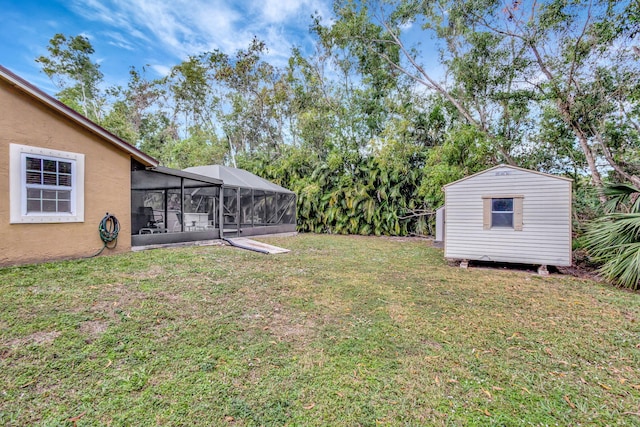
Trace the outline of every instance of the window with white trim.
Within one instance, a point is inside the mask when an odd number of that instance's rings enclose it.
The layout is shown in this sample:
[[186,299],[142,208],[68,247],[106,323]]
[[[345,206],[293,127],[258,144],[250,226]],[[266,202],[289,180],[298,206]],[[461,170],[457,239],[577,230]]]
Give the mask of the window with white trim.
[[513,228],[513,219],[514,207],[513,198],[491,198],[492,205],[491,216],[491,227],[508,227]]
[[56,213],[73,214],[72,203],[74,192],[73,181],[75,177],[75,161],[36,156],[23,153],[21,162],[24,162],[26,197],[23,197],[24,203],[23,211],[27,214],[40,213]]
[[84,155],[81,154],[21,145],[17,144],[10,144],[10,181],[11,223],[58,222],[84,222]]

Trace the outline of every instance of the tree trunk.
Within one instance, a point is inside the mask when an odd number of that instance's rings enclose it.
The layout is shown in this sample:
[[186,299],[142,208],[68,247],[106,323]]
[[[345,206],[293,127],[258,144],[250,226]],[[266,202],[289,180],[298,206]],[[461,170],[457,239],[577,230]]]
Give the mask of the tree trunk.
[[627,180],[635,186],[638,187],[640,186],[640,179],[639,177],[626,172],[621,166],[613,157],[609,148],[604,141],[601,134],[598,132],[594,132],[597,140],[603,151],[603,155],[611,167],[622,177]]
[[482,112],[478,109],[481,116],[480,121],[476,120],[468,109],[443,86],[436,81],[415,59],[398,36],[389,26],[387,22],[381,20],[382,24],[393,39],[395,43],[418,74],[417,76],[404,67],[394,61],[386,55],[368,47],[373,54],[379,55],[396,70],[402,73],[416,82],[421,84],[427,88],[434,90],[446,98],[468,122],[481,132],[494,143],[495,148],[499,151],[508,165],[515,166],[515,162],[511,156],[500,144],[498,140],[489,130],[486,125],[482,116]]
[[599,198],[601,203],[605,203],[607,199],[603,192],[603,187],[604,187],[601,176],[597,168],[595,157],[591,148],[588,143],[587,137],[581,129],[571,121],[569,117],[567,117],[567,112],[562,111],[562,115],[573,130],[577,137],[586,159],[591,175],[592,180],[597,189]]

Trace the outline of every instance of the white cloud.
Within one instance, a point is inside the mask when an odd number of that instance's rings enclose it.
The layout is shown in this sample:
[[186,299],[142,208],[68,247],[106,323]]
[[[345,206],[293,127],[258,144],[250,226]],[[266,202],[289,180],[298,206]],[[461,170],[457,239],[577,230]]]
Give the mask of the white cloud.
[[408,31],[412,29],[414,25],[414,21],[408,21],[401,25],[400,24],[400,29],[403,31]]
[[262,1],[258,0],[255,4],[261,5],[261,13],[266,23],[280,23],[286,21],[291,16],[297,13],[300,8],[305,6],[306,1],[292,0],[264,0]]
[[111,31],[101,33],[105,36],[112,40],[108,42],[108,43],[119,48],[125,49],[130,51],[134,51],[135,47],[122,33]]
[[223,49],[235,46],[237,39],[234,26],[241,16],[223,3],[217,2],[143,0],[110,0],[106,1],[88,0],[75,0],[74,7],[75,12],[88,19],[104,23],[144,44],[155,44],[155,49],[164,51],[180,58],[216,47]]
[[171,71],[171,67],[159,64],[153,64],[149,66],[152,69],[160,76],[163,77],[167,76],[170,72]]
[[113,44],[128,50],[150,48],[182,59],[188,56],[211,50],[218,49],[228,54],[233,54],[239,49],[246,48],[254,35],[267,43],[270,57],[278,58],[287,57],[292,46],[308,42],[308,31],[311,16],[316,10],[324,17],[331,17],[329,6],[332,0],[245,0],[236,2],[220,0],[73,0],[72,7],[74,12],[91,21],[98,21],[112,28],[106,34]]

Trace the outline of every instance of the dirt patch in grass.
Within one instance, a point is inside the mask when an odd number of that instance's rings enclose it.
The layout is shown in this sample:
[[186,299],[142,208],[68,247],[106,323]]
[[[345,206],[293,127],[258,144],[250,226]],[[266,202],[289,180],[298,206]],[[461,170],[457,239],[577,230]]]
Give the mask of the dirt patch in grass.
[[444,346],[440,343],[432,340],[423,340],[422,343],[425,346],[434,350],[441,350],[443,347]]
[[407,318],[406,311],[402,305],[397,303],[393,303],[388,306],[388,311],[389,315],[393,321],[399,324],[403,324]]
[[30,345],[40,345],[51,344],[55,339],[61,335],[61,332],[57,331],[51,331],[49,332],[36,332],[24,337],[18,338],[11,340],[7,343],[9,347],[15,348]]
[[184,302],[185,300],[184,296],[174,292],[174,293],[166,291],[160,291],[155,295],[158,295],[156,296],[165,300],[171,304],[179,304]]
[[133,289],[128,285],[121,283],[107,284],[100,287],[100,293],[98,298],[94,301],[89,309],[92,313],[104,315],[110,318],[115,319],[119,318],[121,313],[129,307],[136,305],[147,298],[146,294]]
[[165,268],[160,265],[151,265],[147,271],[141,271],[133,273],[132,277],[140,279],[153,279],[158,277],[165,273]]
[[311,339],[315,334],[316,322],[312,319],[308,318],[298,319],[292,318],[289,313],[283,312],[276,309],[272,315],[265,319],[266,324],[265,329],[274,335],[279,341],[292,342],[305,342]]
[[246,288],[242,288],[239,293],[244,296],[244,303],[246,307],[250,307],[242,317],[252,324],[253,327],[265,331],[274,337],[276,341],[292,342],[294,341],[305,342],[313,337],[316,323],[312,318],[308,317],[295,316],[294,311],[277,302],[270,299],[269,295],[256,289]]
[[402,243],[409,242],[417,242],[426,244],[432,247],[433,239],[425,237],[413,236],[401,236],[403,237],[395,236],[383,236],[379,239],[389,240],[389,241]]
[[109,323],[105,321],[95,320],[90,321],[86,321],[81,324],[79,329],[81,333],[87,336],[87,342],[89,343],[100,337],[107,329],[109,325]]

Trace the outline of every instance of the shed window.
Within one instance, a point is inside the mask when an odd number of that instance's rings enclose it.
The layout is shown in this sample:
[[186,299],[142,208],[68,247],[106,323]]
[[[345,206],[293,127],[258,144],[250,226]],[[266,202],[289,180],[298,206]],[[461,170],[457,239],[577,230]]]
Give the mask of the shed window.
[[516,231],[522,231],[523,227],[523,195],[497,195],[495,196],[483,196],[483,229],[488,230],[494,228],[511,228]]
[[82,222],[84,218],[84,155],[56,150],[33,147],[16,144],[10,144],[10,181],[11,223],[54,222]]
[[491,225],[493,227],[513,227],[513,198],[492,198]]

